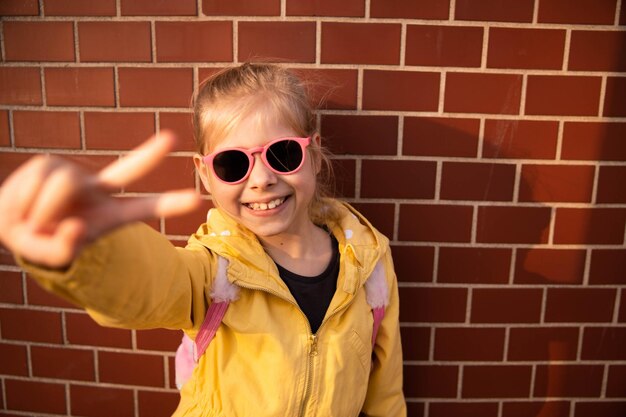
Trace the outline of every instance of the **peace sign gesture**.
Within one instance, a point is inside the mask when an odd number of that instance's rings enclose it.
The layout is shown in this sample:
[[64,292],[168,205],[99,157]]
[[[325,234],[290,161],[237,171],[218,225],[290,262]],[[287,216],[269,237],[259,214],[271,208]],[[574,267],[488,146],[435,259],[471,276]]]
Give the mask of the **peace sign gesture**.
[[175,138],[170,132],[163,132],[152,137],[129,154],[109,165],[95,175],[89,174],[75,164],[57,157],[37,156],[26,162],[8,177],[0,189],[0,241],[12,252],[34,263],[53,268],[65,267],[76,257],[81,248],[111,230],[126,223],[153,218],[175,216],[189,212],[198,207],[200,198],[193,190],[173,191],[156,196],[137,199],[114,198],[112,193],[144,176],[158,165],[174,146]]

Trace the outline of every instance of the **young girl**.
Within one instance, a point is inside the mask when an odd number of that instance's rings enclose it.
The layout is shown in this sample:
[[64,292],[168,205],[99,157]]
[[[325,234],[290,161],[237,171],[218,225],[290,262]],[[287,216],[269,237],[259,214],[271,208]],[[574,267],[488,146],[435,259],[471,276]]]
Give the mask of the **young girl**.
[[[182,387],[181,400],[174,416],[406,416],[403,392],[397,284],[387,239],[353,208],[325,196],[323,181],[328,165],[305,90],[299,79],[279,65],[246,64],[219,73],[203,83],[194,101],[194,122],[198,153],[194,158],[196,169],[216,208],[209,211],[207,220],[190,239],[185,249],[173,247],[165,237],[135,220],[181,214],[197,208],[198,196],[187,191],[167,193],[158,197],[136,200],[109,196],[154,168],[172,147],[172,136],[164,133],[144,144],[140,149],[90,177],[75,166],[55,158],[35,157],[6,180],[0,192],[0,237],[22,266],[46,288],[83,307],[101,325],[140,329],[153,328],[183,329],[191,338],[195,338],[217,294],[229,293],[231,302],[214,338],[201,356],[190,380]],[[365,288],[375,275],[383,277],[381,293],[388,292],[385,313],[377,333]]]

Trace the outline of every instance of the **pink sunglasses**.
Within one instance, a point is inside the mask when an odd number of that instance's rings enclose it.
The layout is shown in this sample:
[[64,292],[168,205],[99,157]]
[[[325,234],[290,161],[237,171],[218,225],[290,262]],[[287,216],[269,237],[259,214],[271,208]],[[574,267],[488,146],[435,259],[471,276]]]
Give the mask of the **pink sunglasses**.
[[274,173],[283,175],[292,174],[300,170],[304,163],[306,154],[306,148],[310,143],[310,137],[305,138],[297,137],[287,137],[274,140],[264,146],[247,149],[239,148],[230,148],[222,149],[202,157],[204,163],[209,166],[216,177],[223,182],[229,184],[237,184],[246,180],[251,172],[255,161],[254,154],[259,153],[264,164]]

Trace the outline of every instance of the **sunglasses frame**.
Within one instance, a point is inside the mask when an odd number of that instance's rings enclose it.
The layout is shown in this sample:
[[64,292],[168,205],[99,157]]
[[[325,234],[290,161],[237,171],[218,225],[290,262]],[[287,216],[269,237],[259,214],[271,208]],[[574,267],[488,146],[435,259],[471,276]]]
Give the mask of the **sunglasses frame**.
[[[264,146],[249,148],[230,147],[218,150],[202,157],[203,162],[209,167],[216,178],[223,183],[231,185],[239,184],[247,180],[254,166],[255,162],[254,154],[260,153],[264,165],[274,173],[281,175],[289,175],[298,172],[302,167],[306,159],[306,148],[311,144],[311,137],[282,137],[271,141]],[[284,141],[295,141],[300,145],[302,153],[302,159],[299,165],[296,169],[286,172],[282,172],[275,169],[271,166],[267,158],[267,153],[270,147],[275,144]],[[239,151],[243,153],[247,156],[249,163],[247,172],[241,179],[233,182],[229,182],[222,179],[216,173],[213,163],[214,158],[218,155],[228,151]]]

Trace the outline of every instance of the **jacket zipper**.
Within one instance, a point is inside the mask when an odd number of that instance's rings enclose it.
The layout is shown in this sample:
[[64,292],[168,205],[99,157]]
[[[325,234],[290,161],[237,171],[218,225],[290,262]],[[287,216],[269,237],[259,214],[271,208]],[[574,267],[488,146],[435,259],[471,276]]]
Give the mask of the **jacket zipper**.
[[278,293],[267,288],[251,285],[245,283],[242,285],[240,280],[236,280],[236,285],[246,289],[262,291],[273,295],[294,305],[299,312],[304,316],[309,332],[309,351],[307,357],[307,363],[305,387],[304,393],[300,408],[299,417],[304,417],[306,406],[309,400],[311,393],[311,388],[313,376],[313,370],[314,360],[318,353],[317,347],[318,339],[318,334],[322,328],[333,316],[346,309],[353,303],[356,297],[352,297],[347,304],[336,310],[323,320],[315,334],[314,335],[307,317],[297,304],[297,303],[282,296]]

